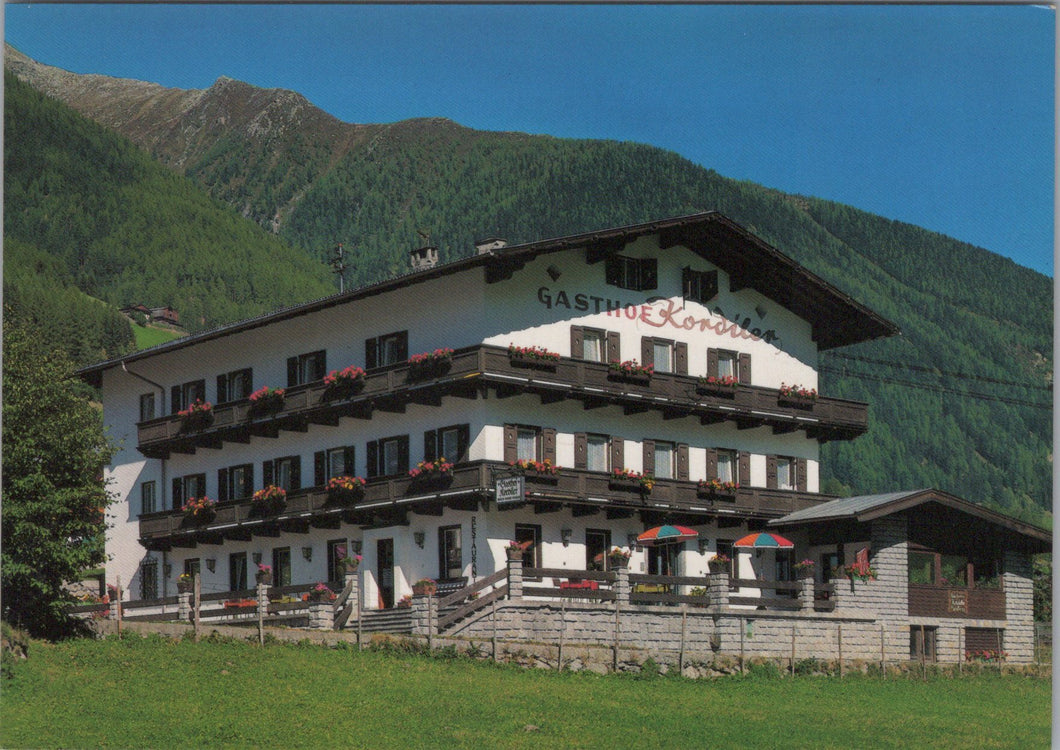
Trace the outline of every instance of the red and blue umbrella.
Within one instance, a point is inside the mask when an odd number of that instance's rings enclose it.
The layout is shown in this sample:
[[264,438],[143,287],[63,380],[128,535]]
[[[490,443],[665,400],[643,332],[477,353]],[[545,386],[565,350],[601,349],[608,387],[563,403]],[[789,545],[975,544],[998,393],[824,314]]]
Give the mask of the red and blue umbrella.
[[790,549],[794,547],[794,543],[787,539],[777,534],[766,532],[754,532],[743,537],[733,543],[733,547],[744,548],[759,548]]
[[697,538],[699,533],[692,528],[676,525],[662,525],[645,531],[637,537],[637,545],[648,546],[658,544],[675,543]]

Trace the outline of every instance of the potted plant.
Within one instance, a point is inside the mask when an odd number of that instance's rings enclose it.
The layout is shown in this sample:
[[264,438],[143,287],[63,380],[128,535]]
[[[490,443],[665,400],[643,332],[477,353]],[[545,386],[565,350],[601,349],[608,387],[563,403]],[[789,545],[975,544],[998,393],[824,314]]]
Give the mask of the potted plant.
[[272,515],[280,512],[286,507],[286,490],[280,487],[273,485],[269,485],[264,488],[255,492],[252,497],[252,507],[261,515]]
[[429,461],[422,461],[409,471],[409,475],[412,480],[412,486],[421,486],[425,484],[436,484],[451,481],[454,465],[442,457]]
[[698,494],[715,498],[731,499],[735,498],[736,492],[739,488],[739,483],[731,481],[722,481],[716,478],[700,480],[697,485],[697,490]]
[[193,591],[194,579],[192,574],[185,572],[178,576],[177,583],[177,587],[178,593],[190,593]]
[[810,559],[804,559],[794,564],[793,566],[797,579],[808,578],[813,578],[815,571],[815,562]]
[[529,479],[533,479],[555,483],[558,473],[559,467],[553,464],[549,458],[543,461],[527,460],[518,460],[508,463],[513,471],[522,474]]
[[844,577],[852,580],[858,580],[865,582],[876,579],[876,571],[867,565],[858,563],[854,563],[843,567]]
[[522,346],[509,345],[508,350],[509,359],[512,365],[522,367],[554,370],[556,364],[560,359],[560,355],[538,346]]
[[351,555],[347,555],[345,550],[339,549],[337,555],[337,561],[339,569],[345,574],[349,574],[356,573],[362,560],[362,556],[358,554]]
[[251,394],[249,398],[250,404],[249,415],[253,417],[268,414],[274,414],[282,409],[285,401],[285,389],[281,388],[273,388],[264,386]]
[[512,540],[505,547],[507,558],[510,561],[521,561],[525,552],[531,546],[532,542],[529,541],[519,542]]
[[364,368],[351,365],[340,370],[335,370],[326,375],[323,382],[325,386],[324,396],[325,400],[346,398],[360,391],[364,386],[366,375]]
[[307,594],[307,601],[311,603],[324,603],[334,601],[337,597],[324,582],[317,582]]
[[608,553],[609,564],[612,569],[622,569],[627,568],[632,552],[632,550],[620,548],[616,546],[611,549]]
[[609,363],[609,377],[620,380],[641,383],[646,383],[650,381],[654,371],[653,365],[641,365],[635,360],[620,361],[614,360]]
[[816,389],[811,389],[805,388],[799,385],[789,385],[782,383],[778,393],[778,404],[793,406],[800,408],[810,408],[817,401],[818,395]]
[[731,558],[724,554],[714,554],[708,561],[708,567],[711,573],[719,573],[728,572],[731,568]]
[[699,378],[696,387],[697,393],[724,397],[730,398],[734,397],[739,385],[738,379],[732,375],[724,376],[707,376]]
[[272,569],[269,565],[258,563],[257,570],[255,575],[257,584],[271,585],[273,578]]
[[412,355],[408,360],[408,378],[414,380],[441,375],[448,371],[451,366],[454,350],[450,348],[439,348],[433,351]]
[[210,426],[213,421],[213,407],[210,402],[206,402],[201,399],[197,400],[184,409],[177,412],[181,422],[181,429],[187,431],[200,430]]
[[412,603],[412,595],[406,594],[396,603],[396,608],[410,608]]
[[433,595],[437,592],[437,582],[433,579],[427,578],[423,578],[413,583],[413,594],[418,596]]
[[634,490],[646,494],[651,492],[655,484],[655,478],[649,474],[644,474],[627,469],[623,470],[616,469],[612,473],[609,483],[609,488],[616,489]]
[[329,479],[326,486],[329,500],[341,503],[347,503],[357,501],[363,497],[366,481],[363,477],[351,476],[340,476]]
[[193,497],[186,500],[182,507],[182,511],[186,520],[192,524],[203,524],[211,522],[216,517],[216,505],[215,501],[206,496],[197,498]]

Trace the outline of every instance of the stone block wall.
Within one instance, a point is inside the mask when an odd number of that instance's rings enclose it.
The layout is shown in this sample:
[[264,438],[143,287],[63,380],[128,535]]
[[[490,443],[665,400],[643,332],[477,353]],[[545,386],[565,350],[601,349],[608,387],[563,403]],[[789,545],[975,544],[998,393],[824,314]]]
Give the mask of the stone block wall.
[[1034,660],[1033,581],[1032,558],[1026,554],[1010,550],[1005,552],[1004,563],[1003,585],[1006,596],[1006,618],[1004,638],[1004,649],[1007,653],[1007,660],[1014,662],[1030,662]]

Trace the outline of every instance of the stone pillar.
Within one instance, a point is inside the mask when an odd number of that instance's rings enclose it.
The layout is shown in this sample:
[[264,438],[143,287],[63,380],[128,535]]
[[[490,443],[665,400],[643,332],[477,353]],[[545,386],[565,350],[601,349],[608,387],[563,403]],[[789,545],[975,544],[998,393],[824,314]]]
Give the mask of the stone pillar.
[[724,608],[728,607],[729,601],[729,577],[728,572],[724,572],[711,573],[708,577],[708,604],[712,607]]
[[799,585],[798,594],[800,605],[800,610],[805,613],[812,613],[814,610],[814,594],[815,582],[813,577],[809,576],[799,580]]
[[1002,647],[1007,654],[1006,661],[1014,663],[1030,663],[1034,661],[1033,580],[1032,561],[1030,555],[1009,549],[1004,552],[1003,563],[1002,590],[1005,597],[1006,621]]
[[630,592],[629,573],[628,566],[624,565],[612,568],[615,575],[615,590],[616,602],[621,605],[628,605],[630,601]]
[[361,603],[359,581],[360,583],[359,572],[355,569],[352,572],[348,570],[345,574],[344,584],[350,591],[349,597],[346,602],[353,605],[350,619],[354,619],[359,616]]
[[264,616],[268,611],[268,606],[269,602],[268,597],[268,593],[269,585],[263,582],[259,582],[256,586],[257,599],[259,612]]
[[509,555],[508,562],[508,571],[509,599],[520,599],[523,595],[523,566],[521,553],[517,556],[513,555]]
[[331,630],[334,626],[334,606],[332,601],[314,601],[309,603],[309,627],[312,629],[322,629]]
[[430,636],[430,606],[432,597],[424,594],[420,595],[413,594],[411,601],[411,635]]
[[906,519],[899,514],[873,520],[871,524],[871,546],[870,565],[876,571],[877,579],[866,583],[857,582],[858,592],[856,606],[875,612],[879,624],[883,625],[887,660],[894,661],[907,659],[909,652],[908,527]]
[[190,621],[192,618],[192,606],[191,608],[192,594],[190,591],[180,591],[178,594],[178,619],[182,621]]

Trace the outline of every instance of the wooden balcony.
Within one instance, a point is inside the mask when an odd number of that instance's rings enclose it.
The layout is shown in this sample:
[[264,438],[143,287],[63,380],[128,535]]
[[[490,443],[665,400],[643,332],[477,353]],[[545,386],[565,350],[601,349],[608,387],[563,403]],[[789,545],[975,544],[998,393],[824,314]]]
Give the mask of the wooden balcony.
[[501,398],[526,393],[535,394],[544,405],[570,399],[581,401],[585,409],[619,405],[628,415],[655,410],[666,419],[693,418],[706,425],[732,420],[742,429],[767,426],[777,433],[805,430],[808,436],[823,441],[854,438],[867,430],[867,407],[864,403],[822,397],[810,402],[789,402],[781,398],[778,390],[746,385],[722,392],[700,389],[697,376],[656,374],[648,378],[621,378],[605,364],[565,358],[549,363],[511,359],[506,348],[482,345],[456,351],[448,367],[423,375],[405,363],[369,371],[360,390],[344,398],[330,399],[322,381],[286,389],[284,407],[274,414],[255,416],[247,399],[215,407],[210,425],[189,430],[176,414],[158,418],[138,424],[138,448],[146,457],[165,458],[172,453],[194,453],[197,447],[221,448],[225,441],[247,443],[252,436],[276,437],[281,431],[306,431],[310,424],[336,425],[341,417],[371,419],[374,412],[403,412],[409,403],[439,405],[443,396],[474,398],[492,391]]
[[919,584],[909,584],[909,616],[948,618],[991,619],[1002,620],[1006,619],[1006,601],[1004,589],[998,588],[979,588],[953,587]]
[[[342,522],[364,526],[406,525],[409,511],[425,515],[441,515],[445,507],[472,510],[493,497],[493,473],[508,471],[509,466],[495,462],[475,462],[457,466],[449,477],[439,480],[418,480],[405,476],[369,480],[362,496],[350,503],[333,502],[323,487],[312,487],[289,493],[284,511],[267,517],[257,513],[249,500],[218,503],[215,516],[208,524],[194,523],[177,510],[140,515],[140,543],[147,548],[160,550],[199,544],[221,544],[228,540],[248,541],[255,536],[279,537],[280,533],[308,533],[311,528],[338,528]],[[771,519],[833,498],[825,495],[751,487],[741,488],[731,495],[718,497],[701,492],[693,481],[658,480],[650,492],[644,492],[636,485],[617,485],[607,473],[562,468],[556,476],[526,475],[525,502],[501,508],[530,504],[541,515],[569,506],[576,517],[604,513],[610,518],[626,518],[638,513],[646,524],[655,524],[665,518],[687,523],[702,523],[711,518],[728,519],[734,525],[748,518]]]

